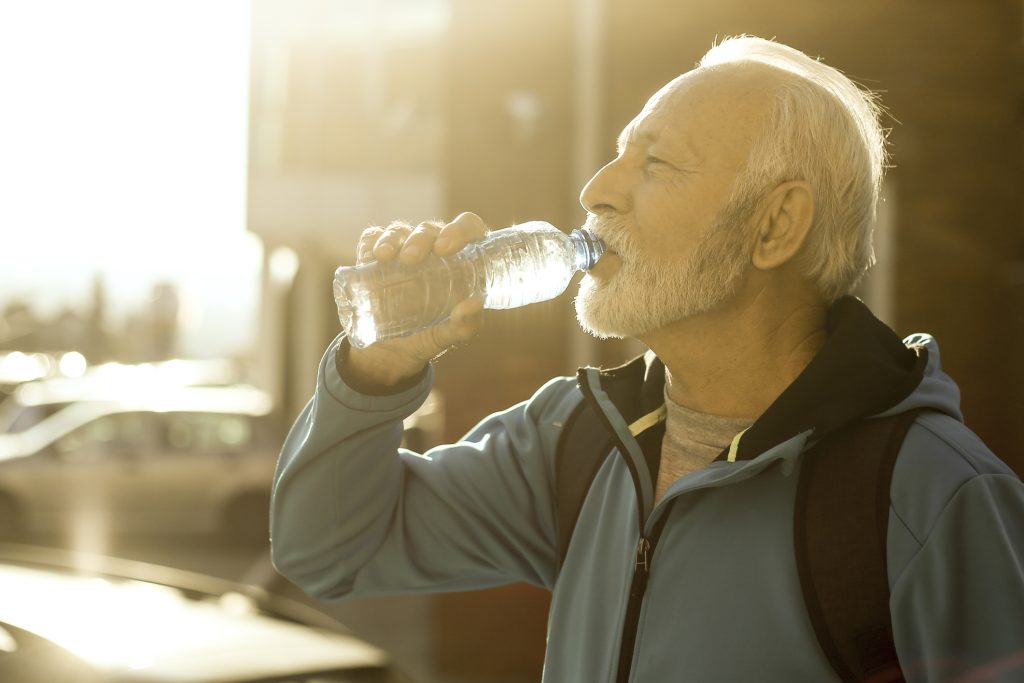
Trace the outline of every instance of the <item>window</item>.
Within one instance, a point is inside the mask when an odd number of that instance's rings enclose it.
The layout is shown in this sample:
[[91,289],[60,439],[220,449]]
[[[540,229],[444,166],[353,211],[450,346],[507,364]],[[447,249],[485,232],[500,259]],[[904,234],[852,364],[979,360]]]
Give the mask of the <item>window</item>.
[[167,451],[179,453],[198,453],[211,454],[241,452],[247,450],[252,440],[252,428],[249,417],[243,415],[212,413],[167,413],[162,415],[163,421],[163,445]]
[[66,460],[97,460],[111,455],[124,456],[137,456],[144,453],[150,441],[151,433],[151,423],[147,414],[135,412],[112,414],[100,417],[80,427],[55,442],[55,450],[58,456]]
[[[7,431],[14,433],[25,431],[69,405],[67,402],[24,406],[19,410],[17,404],[12,403],[11,420]],[[0,419],[0,425],[4,421]]]

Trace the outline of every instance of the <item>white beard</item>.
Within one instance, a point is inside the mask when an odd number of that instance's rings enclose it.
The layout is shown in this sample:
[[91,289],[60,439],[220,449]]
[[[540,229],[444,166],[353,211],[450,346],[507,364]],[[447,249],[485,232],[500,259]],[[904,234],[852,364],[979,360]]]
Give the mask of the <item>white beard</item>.
[[674,322],[712,310],[732,296],[738,288],[746,272],[750,255],[745,247],[745,221],[740,220],[741,206],[730,203],[720,214],[689,257],[682,263],[658,255],[640,252],[629,232],[619,220],[588,215],[586,227],[593,229],[622,260],[622,267],[606,282],[600,283],[588,274],[583,277],[575,303],[578,322],[585,331],[600,338],[637,337],[665,327]]

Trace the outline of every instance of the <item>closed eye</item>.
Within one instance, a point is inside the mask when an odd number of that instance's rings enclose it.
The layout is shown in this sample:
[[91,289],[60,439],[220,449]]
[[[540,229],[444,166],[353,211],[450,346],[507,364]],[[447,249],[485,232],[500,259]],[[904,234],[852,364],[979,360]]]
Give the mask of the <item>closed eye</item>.
[[661,164],[671,166],[668,162],[660,158],[656,157],[652,155],[647,155],[644,162],[648,165],[652,165]]
[[659,157],[652,155],[646,155],[644,161],[644,166],[645,172],[660,169],[664,171],[680,171],[679,167]]

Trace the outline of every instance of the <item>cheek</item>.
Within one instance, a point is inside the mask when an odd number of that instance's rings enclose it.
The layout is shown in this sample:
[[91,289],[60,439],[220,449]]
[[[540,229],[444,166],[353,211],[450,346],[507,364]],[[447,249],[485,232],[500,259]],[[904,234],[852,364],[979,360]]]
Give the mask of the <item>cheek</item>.
[[636,230],[635,235],[638,246],[645,252],[658,259],[685,257],[701,239],[713,221],[714,213],[707,203],[689,193],[667,187],[649,190],[642,195],[637,195],[634,209]]

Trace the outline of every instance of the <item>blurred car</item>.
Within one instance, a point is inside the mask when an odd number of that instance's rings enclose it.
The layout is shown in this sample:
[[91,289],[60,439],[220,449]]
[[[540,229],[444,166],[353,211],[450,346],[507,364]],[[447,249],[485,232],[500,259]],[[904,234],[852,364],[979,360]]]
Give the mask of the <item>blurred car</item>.
[[[26,430],[74,402],[88,400],[120,399],[138,392],[151,392],[157,387],[172,389],[185,386],[225,386],[237,383],[242,374],[238,366],[229,360],[173,360],[136,364],[127,364],[112,362],[91,366],[84,366],[73,376],[60,375],[32,378],[10,388],[9,395],[0,402],[0,433],[14,433]],[[42,354],[20,354],[26,361],[35,359]],[[16,354],[8,354],[7,361]]]
[[272,401],[266,393],[245,385],[222,387],[172,387],[156,384],[148,392],[133,391],[121,398],[81,400],[68,404],[31,427],[16,433],[0,434],[0,534],[30,534],[208,533],[219,532],[266,538],[270,482],[284,432],[272,411]]
[[75,377],[85,373],[88,366],[87,359],[80,353],[75,351],[49,352],[0,351],[0,399],[5,398],[11,394],[21,385],[27,382],[59,377]]
[[332,619],[308,607],[254,587],[154,565],[54,550],[0,544],[0,682],[17,683],[396,683],[409,680],[396,671],[387,653],[357,638]]

